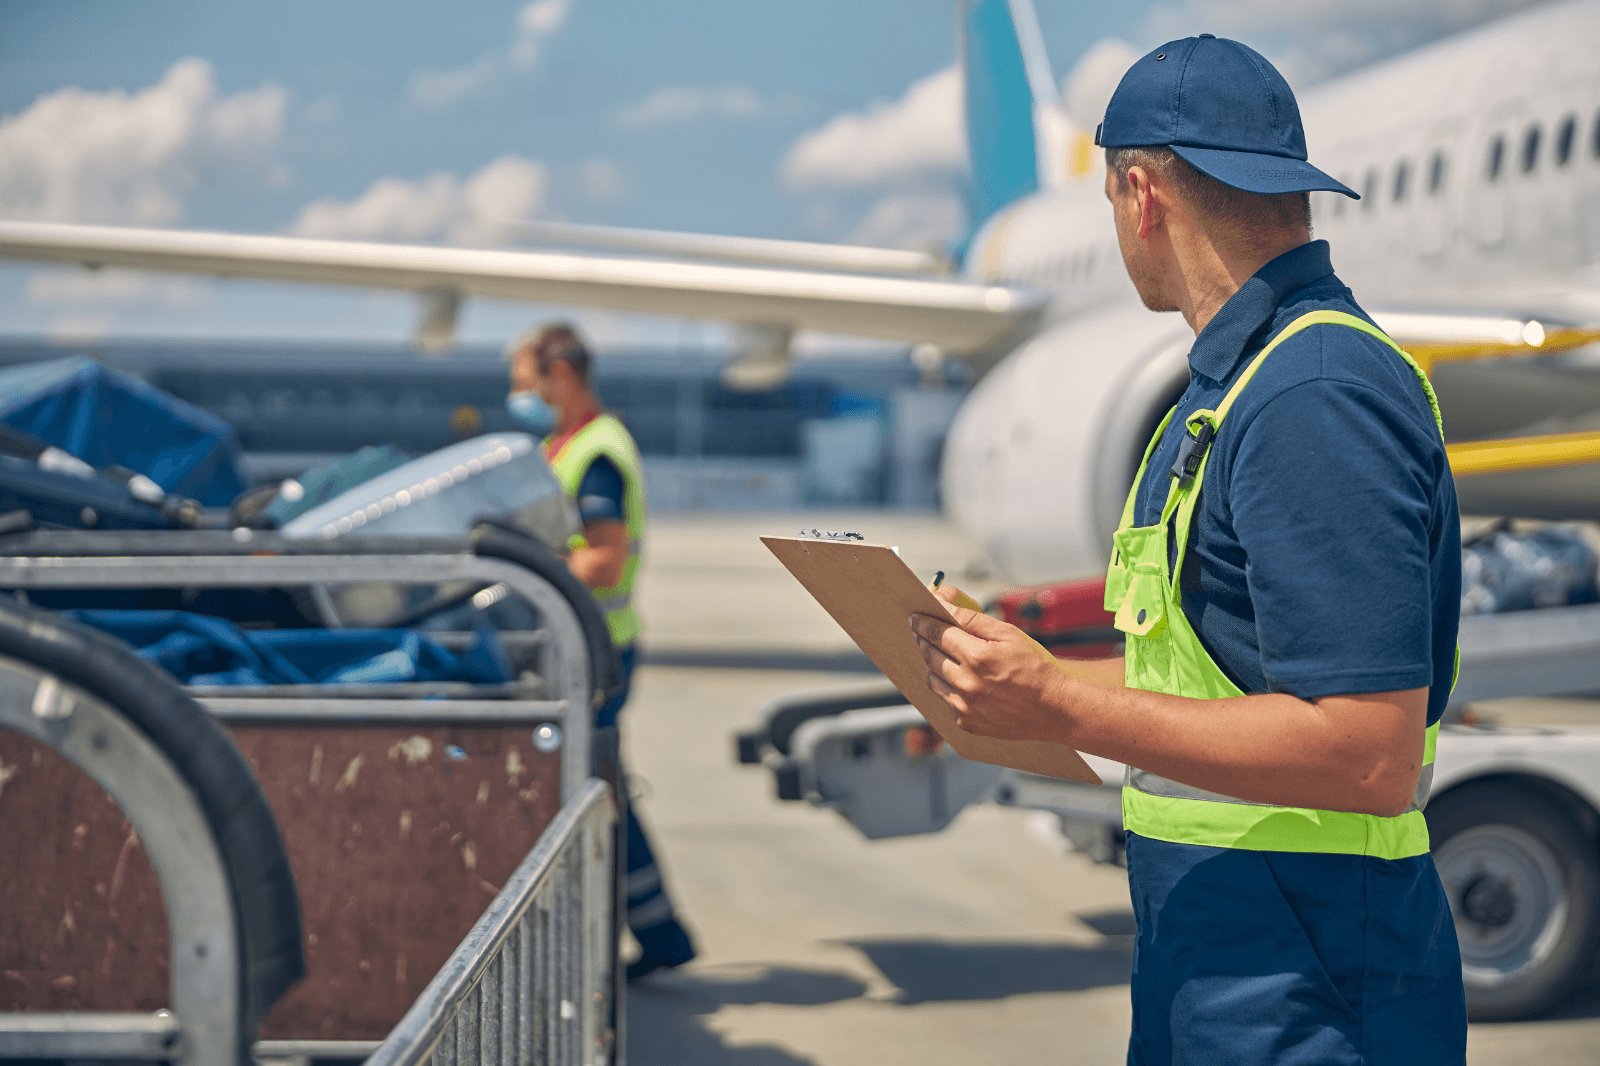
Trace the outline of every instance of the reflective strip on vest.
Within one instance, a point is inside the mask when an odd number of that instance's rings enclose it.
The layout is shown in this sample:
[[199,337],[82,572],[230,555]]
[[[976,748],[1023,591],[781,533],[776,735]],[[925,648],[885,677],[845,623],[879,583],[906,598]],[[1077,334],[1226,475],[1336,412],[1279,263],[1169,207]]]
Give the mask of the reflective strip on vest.
[[[1393,348],[1416,372],[1443,435],[1437,400],[1423,370],[1384,334],[1355,316],[1321,310],[1296,319],[1264,347],[1231,388],[1216,411],[1196,411],[1183,425],[1192,438],[1207,440],[1191,478],[1182,484],[1174,473],[1159,525],[1133,528],[1137,492],[1155,448],[1177,410],[1170,411],[1150,441],[1125,506],[1107,576],[1106,609],[1115,613],[1115,626],[1127,635],[1127,686],[1195,698],[1224,698],[1243,695],[1211,658],[1181,608],[1180,574],[1209,455],[1209,445],[1236,399],[1277,345],[1307,327],[1324,324],[1360,329]],[[1395,860],[1425,853],[1430,845],[1422,812],[1431,786],[1438,724],[1425,730],[1423,767],[1409,810],[1396,817],[1282,807],[1245,801],[1196,788],[1130,767],[1124,780],[1123,811],[1125,828],[1142,836],[1178,843],[1252,850],[1356,854]],[[1176,536],[1176,550],[1171,552],[1168,536]]]
[[[636,641],[643,626],[630,602],[641,563],[642,540],[646,521],[646,512],[642,467],[636,444],[619,419],[609,414],[601,414],[568,439],[557,454],[547,457],[552,469],[566,494],[575,498],[585,474],[596,459],[604,456],[616,466],[624,481],[624,520],[629,537],[629,552],[617,585],[592,590],[596,600],[605,616],[614,645],[622,648]],[[569,548],[585,547],[587,543],[580,534],[569,539]]]

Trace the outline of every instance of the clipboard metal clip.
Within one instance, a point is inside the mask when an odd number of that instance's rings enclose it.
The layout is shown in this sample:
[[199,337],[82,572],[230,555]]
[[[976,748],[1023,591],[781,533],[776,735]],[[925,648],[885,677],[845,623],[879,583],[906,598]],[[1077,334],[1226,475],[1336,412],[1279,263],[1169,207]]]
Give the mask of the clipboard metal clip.
[[848,531],[823,531],[813,528],[809,530],[804,529],[800,530],[798,536],[807,539],[818,539],[852,541],[865,541],[863,535],[858,532]]

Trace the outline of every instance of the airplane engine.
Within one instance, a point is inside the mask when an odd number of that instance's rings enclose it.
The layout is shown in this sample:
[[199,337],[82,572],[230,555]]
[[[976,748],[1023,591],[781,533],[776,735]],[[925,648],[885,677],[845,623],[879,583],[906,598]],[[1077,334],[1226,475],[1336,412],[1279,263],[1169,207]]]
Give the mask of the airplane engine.
[[1117,308],[1047,328],[1001,362],[974,389],[951,428],[945,448],[942,486],[946,509],[983,545],[1007,578],[1024,583],[1088,576],[1103,571],[1126,496],[1151,433],[1188,384],[1187,352],[1194,338],[1179,316],[1154,315],[1138,305]]

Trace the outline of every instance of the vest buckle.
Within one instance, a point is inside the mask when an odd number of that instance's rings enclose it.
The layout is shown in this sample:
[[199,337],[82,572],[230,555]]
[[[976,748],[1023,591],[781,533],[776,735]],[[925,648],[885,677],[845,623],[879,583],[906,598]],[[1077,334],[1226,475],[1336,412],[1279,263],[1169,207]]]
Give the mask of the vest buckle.
[[1201,420],[1198,430],[1191,427],[1180,443],[1176,459],[1172,468],[1172,476],[1178,478],[1180,489],[1187,489],[1197,473],[1216,432],[1212,422]]

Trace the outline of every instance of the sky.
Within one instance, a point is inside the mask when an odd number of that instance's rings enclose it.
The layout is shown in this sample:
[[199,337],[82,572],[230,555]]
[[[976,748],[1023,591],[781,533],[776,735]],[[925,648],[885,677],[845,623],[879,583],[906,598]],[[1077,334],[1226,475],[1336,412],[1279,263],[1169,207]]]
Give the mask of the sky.
[[[505,221],[522,218],[905,247],[958,240],[966,234],[965,151],[955,59],[956,0],[809,0],[801,5],[725,0],[486,0],[450,4],[417,0],[277,0],[269,5],[217,0],[0,0],[0,217],[480,246],[506,244]],[[418,313],[409,295],[8,264],[0,267],[0,334],[89,340],[99,337],[230,337],[406,343]],[[1110,38],[1140,53],[1173,38],[1205,31],[1242,40],[1265,53],[1299,90],[1539,0],[1035,0],[1055,78],[1066,83],[1083,57]],[[601,345],[699,336],[716,344],[718,329],[610,313],[576,314]],[[463,341],[495,341],[516,333],[547,309],[469,300],[458,328]]]

